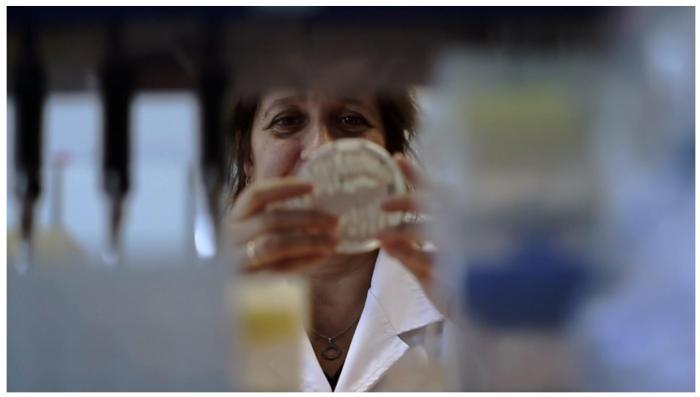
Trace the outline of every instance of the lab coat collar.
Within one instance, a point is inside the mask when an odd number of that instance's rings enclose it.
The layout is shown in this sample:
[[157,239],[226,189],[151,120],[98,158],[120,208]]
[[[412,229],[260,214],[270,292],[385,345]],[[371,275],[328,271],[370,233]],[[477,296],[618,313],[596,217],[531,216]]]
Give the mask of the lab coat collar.
[[[365,391],[371,388],[381,377],[404,353],[410,347],[398,336],[402,333],[422,327],[434,322],[441,321],[443,317],[427,298],[417,280],[397,261],[380,251],[378,256],[364,308],[348,352],[345,363],[335,390],[339,392],[354,391]],[[316,358],[308,338],[304,338],[302,345],[302,391],[331,391],[329,384]]]
[[429,300],[416,278],[398,261],[380,250],[377,260],[368,296],[373,296],[383,309],[383,313],[390,323],[394,331],[394,336],[445,319],[442,315]]

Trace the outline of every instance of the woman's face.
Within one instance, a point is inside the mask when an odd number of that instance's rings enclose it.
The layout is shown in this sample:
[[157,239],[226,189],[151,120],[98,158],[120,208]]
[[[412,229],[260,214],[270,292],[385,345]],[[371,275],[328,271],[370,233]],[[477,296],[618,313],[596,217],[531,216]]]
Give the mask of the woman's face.
[[332,96],[318,93],[280,90],[271,92],[263,97],[253,123],[251,137],[251,162],[248,166],[247,173],[253,181],[275,177],[294,175],[303,163],[308,160],[314,151],[323,144],[341,138],[363,138],[385,147],[385,136],[384,129],[378,108],[373,97],[350,97]]

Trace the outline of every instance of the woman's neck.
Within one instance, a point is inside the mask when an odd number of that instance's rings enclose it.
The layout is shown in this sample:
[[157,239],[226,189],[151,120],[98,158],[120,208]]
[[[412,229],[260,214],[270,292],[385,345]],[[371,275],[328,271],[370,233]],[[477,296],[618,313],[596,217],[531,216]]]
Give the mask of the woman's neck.
[[320,266],[308,273],[311,298],[311,316],[313,329],[320,334],[332,336],[342,331],[352,324],[360,315],[369,289],[377,255],[377,250],[366,254],[334,257],[329,263]]

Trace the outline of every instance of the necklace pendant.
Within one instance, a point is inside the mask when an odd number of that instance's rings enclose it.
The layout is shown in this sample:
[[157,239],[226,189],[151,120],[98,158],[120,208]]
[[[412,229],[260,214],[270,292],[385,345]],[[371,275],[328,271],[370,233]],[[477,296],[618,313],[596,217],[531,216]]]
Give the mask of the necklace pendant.
[[330,346],[328,346],[322,350],[321,355],[325,360],[327,360],[332,361],[337,359],[342,355],[342,351],[341,350],[335,343],[331,343]]

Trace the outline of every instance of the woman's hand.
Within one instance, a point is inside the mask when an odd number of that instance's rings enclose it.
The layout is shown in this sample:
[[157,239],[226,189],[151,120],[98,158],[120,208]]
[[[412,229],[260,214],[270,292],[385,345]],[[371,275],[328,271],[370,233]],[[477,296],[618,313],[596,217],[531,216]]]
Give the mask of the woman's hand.
[[438,294],[440,281],[436,279],[436,268],[435,264],[436,248],[426,237],[426,227],[423,222],[417,219],[425,219],[424,215],[427,207],[427,194],[429,182],[426,177],[401,154],[395,154],[394,159],[406,180],[414,189],[404,194],[393,196],[384,200],[380,207],[387,212],[406,212],[416,214],[415,221],[404,221],[399,225],[385,229],[376,236],[381,241],[381,248],[402,263],[417,279],[428,297],[433,303],[444,315],[449,317],[451,306],[447,301],[447,297]]
[[233,249],[234,258],[244,264],[243,272],[252,272],[266,270],[284,272],[294,272],[315,265],[333,255],[338,239],[336,231],[338,220],[336,216],[313,210],[295,209],[267,209],[270,204],[309,194],[313,188],[311,184],[291,177],[266,180],[251,184],[240,195],[225,221],[226,238]]

